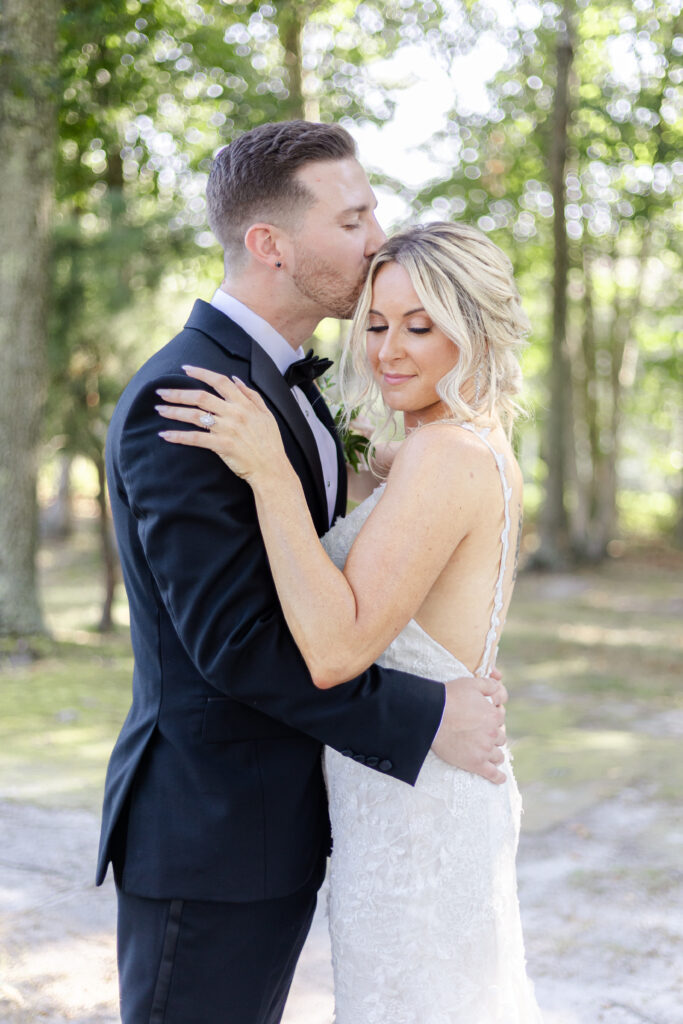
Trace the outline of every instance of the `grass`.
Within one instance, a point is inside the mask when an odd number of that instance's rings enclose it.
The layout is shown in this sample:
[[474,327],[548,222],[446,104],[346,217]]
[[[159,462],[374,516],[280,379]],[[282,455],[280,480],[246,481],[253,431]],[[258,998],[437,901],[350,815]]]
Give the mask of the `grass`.
[[[498,659],[511,697],[508,707],[508,732],[526,808],[525,829],[548,827],[626,785],[644,787],[656,798],[677,801],[683,782],[683,765],[679,754],[683,723],[683,695],[679,683],[682,658],[683,555],[655,549],[630,553],[599,568],[563,575],[521,575]],[[105,638],[96,632],[102,594],[93,522],[82,521],[75,537],[66,545],[48,545],[40,552],[44,602],[53,638],[38,661],[0,655],[0,794],[13,799],[98,810],[108,755],[129,706],[132,665],[123,592],[115,609],[116,631]]]
[[626,786],[646,787],[654,798],[677,800],[683,780],[683,768],[679,754],[683,723],[683,696],[680,685],[683,639],[680,623],[683,609],[682,558],[678,553],[634,552],[600,567],[567,575],[522,575],[513,601],[499,659],[511,697],[508,712],[508,728],[517,774],[526,799],[526,829],[546,827]]
[[101,588],[96,537],[91,523],[84,521],[72,542],[44,547],[39,558],[46,617],[53,639],[44,645],[44,656],[35,661],[21,657],[0,656],[0,793],[9,798],[95,810],[99,808],[108,756],[130,702],[133,661],[129,641],[123,592],[114,614],[118,622],[115,632],[105,637],[95,631],[100,612]]

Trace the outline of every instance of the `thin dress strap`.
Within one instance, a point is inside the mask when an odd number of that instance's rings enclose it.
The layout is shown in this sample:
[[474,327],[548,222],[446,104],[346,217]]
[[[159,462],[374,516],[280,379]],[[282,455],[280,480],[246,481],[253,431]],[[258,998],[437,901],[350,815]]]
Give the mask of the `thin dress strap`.
[[492,658],[492,650],[497,637],[500,624],[500,617],[503,606],[503,586],[508,557],[511,524],[510,509],[510,499],[513,491],[508,483],[505,471],[506,462],[504,456],[495,449],[488,439],[490,428],[477,429],[472,423],[460,423],[458,425],[479,437],[492,453],[496,462],[501,482],[504,499],[504,521],[500,539],[501,545],[500,567],[495,589],[493,607],[488,632],[486,637],[484,653],[480,664],[476,671],[475,675],[480,676],[487,675],[492,667],[495,656]]

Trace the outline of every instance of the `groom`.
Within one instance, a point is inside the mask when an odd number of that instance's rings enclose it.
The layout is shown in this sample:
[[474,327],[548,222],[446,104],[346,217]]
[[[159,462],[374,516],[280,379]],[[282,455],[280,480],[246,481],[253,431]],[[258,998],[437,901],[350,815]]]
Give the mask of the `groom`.
[[329,826],[319,752],[325,743],[372,769],[413,785],[430,747],[451,763],[501,782],[505,688],[488,680],[460,680],[445,685],[374,665],[356,680],[326,691],[316,690],[283,620],[261,540],[251,489],[210,452],[165,444],[158,438],[157,387],[190,387],[181,367],[189,362],[238,377],[261,392],[279,423],[288,456],[301,480],[319,535],[346,509],[344,457],[328,411],[306,369],[298,383],[284,376],[322,317],[350,317],[371,257],[384,238],[374,216],[375,200],[349,135],[338,126],[293,122],[260,126],[218,153],[207,187],[209,222],[225,251],[226,278],[210,303],[197,300],[184,330],[148,361],[127,386],[114,413],[108,437],[107,466],[113,514],[129,603],[135,663],[132,706],[113,752],[107,774],[97,883],[112,862],[118,897],[118,945],[122,1024],[275,1024],[280,1020],[294,969],[311,921],[329,850]]

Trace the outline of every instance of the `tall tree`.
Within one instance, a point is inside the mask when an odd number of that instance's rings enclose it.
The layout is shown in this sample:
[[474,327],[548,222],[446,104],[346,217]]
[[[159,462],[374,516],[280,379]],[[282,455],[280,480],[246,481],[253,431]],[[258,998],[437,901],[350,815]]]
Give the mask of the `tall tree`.
[[35,554],[37,539],[37,522],[35,496],[37,453],[46,380],[47,302],[49,295],[49,234],[54,181],[54,149],[56,134],[56,37],[59,6],[56,0],[37,0],[28,6],[23,0],[4,0],[0,16],[0,145],[4,164],[0,178],[0,423],[0,634],[25,635],[42,631],[43,625],[36,584]]
[[[537,411],[535,421],[523,428],[522,448],[533,503],[542,507],[544,490],[549,498],[539,519],[540,561],[553,562],[569,541],[570,553],[578,559],[601,559],[619,529],[619,489],[626,483],[642,494],[657,488],[668,491],[671,518],[675,513],[678,468],[660,455],[675,444],[678,430],[675,391],[677,318],[683,257],[678,211],[683,195],[683,98],[680,59],[683,28],[680,0],[594,0],[511,4],[506,19],[496,21],[485,2],[467,5],[485,24],[483,30],[504,42],[508,60],[489,85],[490,109],[484,114],[468,112],[460,99],[445,130],[434,142],[442,162],[447,153],[455,167],[449,180],[432,182],[415,197],[416,208],[471,220],[493,236],[511,256],[534,329],[524,368]],[[569,10],[573,8],[573,48],[569,52],[564,39]]]
[[543,449],[543,455],[547,468],[544,503],[539,519],[540,544],[536,556],[536,564],[556,568],[565,562],[569,546],[567,513],[565,503],[570,396],[567,349],[567,297],[569,266],[569,248],[565,215],[568,132],[570,112],[570,80],[573,52],[572,26],[573,18],[573,3],[566,3],[558,27],[555,60],[556,68],[549,173],[553,205],[553,293],[551,347],[548,388],[550,400]]

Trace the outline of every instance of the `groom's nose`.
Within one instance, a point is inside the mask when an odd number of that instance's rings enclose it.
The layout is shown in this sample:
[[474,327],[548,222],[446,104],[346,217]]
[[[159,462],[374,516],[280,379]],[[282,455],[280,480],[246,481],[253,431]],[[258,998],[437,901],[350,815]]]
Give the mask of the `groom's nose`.
[[369,259],[373,257],[377,251],[386,239],[386,235],[373,213],[371,216],[371,222],[367,237],[365,254]]

